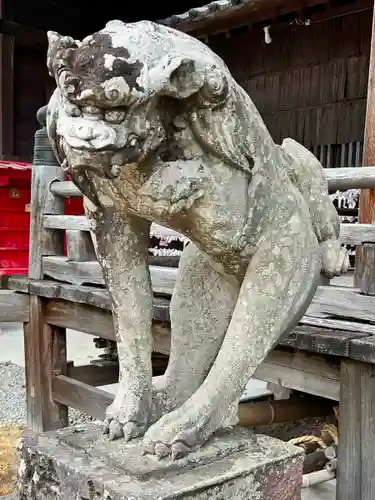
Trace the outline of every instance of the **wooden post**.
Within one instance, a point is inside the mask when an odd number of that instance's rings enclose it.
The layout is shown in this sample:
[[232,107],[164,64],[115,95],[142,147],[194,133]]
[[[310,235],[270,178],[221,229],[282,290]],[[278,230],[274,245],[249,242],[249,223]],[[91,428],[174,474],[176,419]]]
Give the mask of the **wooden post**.
[[66,354],[66,334],[65,329],[49,325],[44,321],[44,304],[41,297],[33,295],[30,298],[30,322],[25,324],[24,331],[26,379],[27,409],[27,421],[30,428],[37,432],[57,429],[68,425],[68,408],[53,401],[51,388],[53,375],[66,375],[67,371]]
[[343,360],[341,364],[340,395],[340,412],[339,433],[340,437],[337,491],[336,500],[364,500],[361,496],[361,406],[361,380],[360,363],[349,360]]
[[[53,375],[66,374],[66,346],[65,329],[54,327],[45,323],[43,298],[36,296],[32,296],[30,302],[30,321],[24,327],[25,359],[28,424],[31,428],[37,431],[44,431],[62,427],[68,425],[68,408],[53,401],[51,387]],[[50,191],[50,184],[54,181],[64,179],[64,174],[55,159],[45,130],[46,106],[39,111],[37,117],[43,128],[35,133],[34,159],[32,181],[29,270],[29,278],[38,280],[43,279],[43,271],[42,258],[46,255],[63,255],[64,236],[62,231],[47,229],[43,229],[43,219],[45,214],[64,214],[64,204],[63,200],[54,196]]]
[[337,492],[336,500],[373,500],[375,496],[375,449],[374,445],[375,437],[375,369],[374,365],[346,359],[341,362],[341,389],[340,393],[339,452]]
[[[365,166],[375,165],[375,10],[374,8],[372,20],[372,30],[370,50],[369,75],[368,78],[367,103],[365,125],[364,140],[363,157],[362,164]],[[375,204],[375,188],[367,189],[361,191],[359,207],[359,223],[371,223],[373,216],[373,208]],[[362,248],[358,248],[356,254],[356,261],[354,281],[357,287],[364,268],[362,264],[363,256]]]

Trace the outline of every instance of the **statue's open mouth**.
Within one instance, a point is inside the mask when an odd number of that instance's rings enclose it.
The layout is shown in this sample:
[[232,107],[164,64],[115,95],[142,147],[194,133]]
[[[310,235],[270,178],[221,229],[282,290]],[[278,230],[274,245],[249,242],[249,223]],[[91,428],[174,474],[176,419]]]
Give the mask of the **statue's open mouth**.
[[114,179],[120,176],[121,168],[119,165],[114,165],[106,162],[101,165],[99,165],[87,162],[78,163],[73,165],[72,166],[66,158],[62,163],[61,167],[63,171],[70,175],[74,172],[90,172],[100,177],[110,179]]

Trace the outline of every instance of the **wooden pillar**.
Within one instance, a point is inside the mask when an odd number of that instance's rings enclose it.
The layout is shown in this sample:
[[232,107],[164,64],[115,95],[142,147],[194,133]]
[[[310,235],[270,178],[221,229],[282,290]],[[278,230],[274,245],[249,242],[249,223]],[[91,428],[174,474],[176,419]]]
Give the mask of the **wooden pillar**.
[[343,360],[341,366],[340,418],[339,427],[339,462],[336,500],[373,500],[375,496],[375,449],[374,445],[375,437],[375,365],[349,360]]
[[[55,375],[65,375],[67,369],[65,329],[54,327],[46,323],[44,315],[44,300],[38,296],[30,296],[30,320],[24,327],[25,362],[28,424],[32,429],[39,432],[63,427],[68,425],[68,408],[54,401],[52,395],[52,380]],[[43,255],[63,255],[64,236],[62,231],[44,229],[43,224],[44,214],[64,214],[64,201],[51,193],[50,186],[53,181],[63,180],[64,174],[55,159],[45,130],[46,106],[38,114],[38,119],[43,128],[35,133],[34,159],[32,181],[29,269],[29,278],[37,280],[43,279]]]
[[[0,34],[0,159],[9,158],[13,157],[15,153],[14,148],[14,50],[15,44],[13,36],[5,34]],[[12,20],[11,6],[12,0],[0,0],[0,15],[1,19]]]
[[[362,164],[365,166],[375,166],[375,10],[374,8],[372,20],[372,30],[370,52],[369,73],[368,80],[367,103],[365,123],[363,158]],[[373,218],[373,210],[375,203],[375,188],[360,191],[361,193],[359,207],[359,222],[370,224]],[[355,285],[358,285],[363,269],[363,255],[362,248],[358,248],[356,254]]]

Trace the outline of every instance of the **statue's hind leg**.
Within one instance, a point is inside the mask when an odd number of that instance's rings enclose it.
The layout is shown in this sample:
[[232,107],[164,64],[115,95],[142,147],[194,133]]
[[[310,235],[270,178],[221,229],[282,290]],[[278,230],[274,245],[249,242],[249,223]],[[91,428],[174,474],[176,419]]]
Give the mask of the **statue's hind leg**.
[[230,410],[241,395],[247,383],[259,365],[285,332],[289,328],[303,315],[315,292],[321,266],[321,257],[318,243],[308,222],[301,220],[297,215],[269,233],[269,239],[261,245],[248,267],[228,329],[217,357],[207,377],[197,391],[179,408],[163,417],[147,431],[144,441],[145,451],[161,456],[170,454],[176,456],[204,443],[217,429],[228,424]]
[[238,296],[240,288],[240,281],[233,277],[229,277],[219,272],[212,267],[210,259],[197,248],[194,244],[190,243],[184,251],[180,263],[178,277],[171,302],[170,311],[172,332],[170,357],[168,367],[164,376],[154,378],[154,402],[153,421],[180,406],[198,389],[207,375],[217,355],[228,327]]

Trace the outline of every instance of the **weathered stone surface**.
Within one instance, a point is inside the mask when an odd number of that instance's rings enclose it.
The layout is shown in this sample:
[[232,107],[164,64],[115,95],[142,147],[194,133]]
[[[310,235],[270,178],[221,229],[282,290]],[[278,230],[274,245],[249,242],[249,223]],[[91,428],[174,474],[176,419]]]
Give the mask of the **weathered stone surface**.
[[[176,457],[197,449],[218,429],[237,422],[237,402],[250,378],[270,350],[303,316],[315,292],[320,272],[331,279],[345,270],[348,256],[339,243],[339,219],[329,196],[321,164],[311,153],[291,139],[286,139],[281,146],[275,144],[252,100],[233,78],[224,62],[203,43],[181,32],[150,22],[126,23],[111,21],[102,30],[79,41],[49,32],[48,69],[58,84],[48,106],[47,129],[57,157],[85,197],[85,206],[97,255],[113,302],[120,370],[119,389],[114,401],[106,412],[110,439],[124,437],[126,441],[144,435],[143,449],[152,455]],[[171,228],[191,239],[181,259],[178,277],[171,303],[172,336],[170,361],[165,376],[152,382],[151,361],[152,292],[147,262],[148,237],[151,221]]]
[[220,432],[208,441],[204,447],[186,457],[173,461],[160,461],[152,455],[141,455],[139,442],[125,444],[123,439],[110,444],[103,436],[100,427],[85,425],[47,433],[31,438],[25,438],[21,446],[21,463],[19,471],[19,492],[21,500],[141,500],[204,499],[213,498],[223,500],[299,500],[303,459],[300,449],[278,440],[261,435],[252,435],[249,431],[242,429]]

